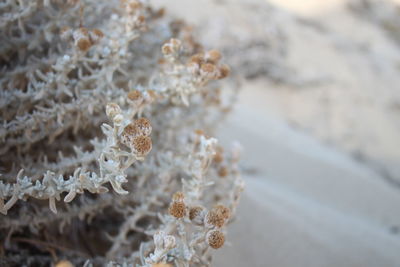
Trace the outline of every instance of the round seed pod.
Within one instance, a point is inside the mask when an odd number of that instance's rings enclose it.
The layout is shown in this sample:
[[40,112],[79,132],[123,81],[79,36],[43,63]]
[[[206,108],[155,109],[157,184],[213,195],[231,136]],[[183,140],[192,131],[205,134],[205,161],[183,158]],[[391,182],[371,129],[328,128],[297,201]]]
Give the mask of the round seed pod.
[[136,120],[135,120],[133,124],[134,124],[134,127],[136,127],[138,134],[145,135],[143,136],[148,136],[151,134],[152,128],[152,127],[149,120],[145,118],[140,118]]
[[225,221],[225,219],[221,212],[215,209],[212,209],[206,214],[205,219],[205,225],[209,228],[215,227],[220,228],[224,225]]
[[186,206],[184,202],[182,201],[173,201],[170,205],[169,209],[169,213],[176,218],[182,218],[185,216],[186,212]]
[[217,69],[215,65],[211,63],[204,63],[206,64],[202,64],[200,68],[200,73],[201,75],[206,77],[210,79],[214,79],[217,75]]
[[89,39],[85,38],[80,38],[82,39],[77,40],[77,46],[79,49],[79,50],[83,51],[87,51],[92,45]]
[[224,64],[219,67],[219,72],[218,79],[222,79],[228,77],[230,73],[230,69],[228,65]]
[[206,58],[208,62],[213,63],[217,63],[222,57],[221,53],[217,50],[211,50],[206,53]]
[[226,166],[221,166],[218,170],[218,175],[221,177],[226,177],[229,173],[229,172]]
[[137,90],[133,90],[129,92],[127,96],[129,100],[133,101],[134,102],[142,100],[143,97],[141,92]]
[[223,162],[224,158],[223,152],[223,148],[221,147],[217,147],[216,152],[213,158],[214,162],[218,164]]
[[122,143],[128,146],[132,143],[133,138],[138,135],[138,131],[134,124],[132,123],[128,125],[124,128],[124,129],[121,135],[121,139]]
[[214,249],[217,249],[223,246],[225,239],[224,235],[221,231],[217,230],[210,230],[206,235],[206,241],[208,245]]
[[78,29],[73,33],[74,40],[76,45],[80,51],[86,52],[92,45],[92,43],[89,38],[89,32],[86,28],[82,27]]
[[131,144],[131,148],[133,152],[139,156],[144,156],[146,155],[151,151],[152,147],[152,141],[150,137],[146,136],[135,136],[132,140]]
[[229,208],[228,208],[225,206],[221,204],[214,206],[214,210],[215,210],[221,214],[225,220],[229,218],[231,213]]

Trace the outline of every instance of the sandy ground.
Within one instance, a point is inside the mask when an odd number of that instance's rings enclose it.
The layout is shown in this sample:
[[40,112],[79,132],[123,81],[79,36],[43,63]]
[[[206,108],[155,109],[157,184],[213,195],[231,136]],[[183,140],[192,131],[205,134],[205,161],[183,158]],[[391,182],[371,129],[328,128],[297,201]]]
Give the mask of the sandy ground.
[[243,166],[248,168],[244,175],[247,186],[239,210],[237,220],[230,226],[228,240],[231,244],[216,253],[215,266],[302,266],[306,267],[341,266],[400,266],[400,237],[399,232],[400,218],[398,210],[400,198],[398,189],[390,185],[369,168],[336,149],[322,144],[306,134],[295,131],[279,118],[265,111],[263,100],[268,94],[256,85],[241,93],[241,101],[227,125],[222,129],[221,136],[228,143],[236,139],[240,140],[244,147]]
[[[227,143],[238,139],[244,148],[243,161],[244,177],[247,184],[235,223],[230,226],[227,246],[215,253],[215,266],[303,266],[307,267],[342,266],[400,266],[400,92],[399,88],[400,44],[380,22],[390,19],[386,11],[395,10],[381,0],[378,9],[374,8],[372,15],[357,14],[349,9],[346,0],[242,0],[213,0],[191,1],[176,0],[168,2],[168,10],[199,27],[199,36],[207,46],[220,48],[236,74],[245,77],[237,106],[227,122],[221,126],[220,137]],[[153,2],[163,5],[164,1],[158,0]]]

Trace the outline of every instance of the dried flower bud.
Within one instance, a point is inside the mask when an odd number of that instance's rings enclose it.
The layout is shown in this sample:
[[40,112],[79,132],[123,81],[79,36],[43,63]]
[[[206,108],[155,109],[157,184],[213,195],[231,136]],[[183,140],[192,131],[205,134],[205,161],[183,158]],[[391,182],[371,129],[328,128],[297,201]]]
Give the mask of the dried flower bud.
[[138,131],[136,126],[132,123],[128,125],[124,128],[124,129],[121,135],[121,139],[122,143],[126,145],[126,146],[130,146],[134,137],[138,135]]
[[172,47],[168,44],[164,44],[162,47],[162,53],[165,55],[169,55],[173,53]]
[[140,14],[137,18],[137,22],[140,24],[143,24],[145,21],[145,16],[141,15]]
[[140,118],[136,120],[135,119],[134,123],[133,123],[137,130],[138,134],[145,135],[143,136],[148,136],[151,134],[152,128],[152,127],[149,120],[145,118]]
[[186,212],[186,206],[184,202],[184,194],[181,192],[177,192],[173,195],[172,200],[173,200],[170,205],[169,209],[169,213],[173,216],[177,218],[182,218],[185,216]]
[[202,225],[204,221],[204,217],[206,212],[206,210],[204,207],[200,206],[193,206],[195,207],[191,207],[189,211],[189,218],[194,224],[198,225]]
[[201,75],[210,79],[216,79],[217,77],[217,69],[215,65],[211,63],[204,63],[206,64],[202,64],[200,68],[200,73]]
[[108,103],[106,106],[106,114],[110,119],[114,119],[114,117],[122,112],[121,109],[118,104],[114,103]]
[[203,64],[205,61],[204,54],[200,53],[198,54],[196,54],[191,57],[189,61],[191,63],[195,63],[199,65]]
[[84,52],[88,50],[91,46],[92,45],[89,39],[85,38],[81,38],[77,40],[76,44],[79,49]]
[[219,228],[223,226],[225,222],[225,218],[223,214],[218,210],[214,208],[207,213],[205,217],[205,223],[208,228],[212,228],[214,226]]
[[195,132],[195,134],[201,136],[205,136],[205,132],[201,129],[196,129]]
[[217,205],[213,208],[218,212],[220,212],[220,213],[223,217],[223,218],[227,220],[230,216],[230,209],[225,206],[221,204]]
[[129,7],[133,9],[138,9],[142,7],[142,3],[138,1],[132,1],[129,3]]
[[84,52],[88,50],[92,45],[92,44],[89,38],[89,32],[86,28],[82,27],[74,31],[73,36],[75,41],[75,45],[79,48],[78,49]]
[[173,216],[177,218],[182,218],[185,216],[186,212],[186,206],[184,202],[178,201],[173,201],[170,205],[169,209],[169,213]]
[[228,168],[225,166],[221,166],[218,170],[218,175],[221,177],[226,177],[229,173]]
[[177,39],[172,38],[172,39],[168,40],[170,41],[166,43],[162,46],[162,53],[165,55],[170,55],[176,53],[178,53],[181,48],[181,41]]
[[218,62],[222,57],[220,52],[216,50],[211,50],[207,52],[205,56],[207,61],[207,62],[214,63],[214,64]]
[[206,235],[206,241],[209,246],[215,249],[217,249],[223,246],[225,241],[225,239],[224,235],[221,231],[217,230],[210,230]]
[[142,93],[138,90],[133,90],[129,92],[127,96],[129,100],[134,101],[138,101],[142,100]]
[[224,64],[219,67],[219,72],[218,79],[222,79],[228,77],[230,73],[230,69],[228,65]]
[[137,136],[132,139],[131,146],[132,151],[139,156],[144,156],[148,154],[151,151],[152,147],[152,141],[150,137],[146,136]]
[[218,146],[216,150],[216,152],[213,158],[214,162],[218,164],[222,162],[224,160],[223,149],[222,147]]

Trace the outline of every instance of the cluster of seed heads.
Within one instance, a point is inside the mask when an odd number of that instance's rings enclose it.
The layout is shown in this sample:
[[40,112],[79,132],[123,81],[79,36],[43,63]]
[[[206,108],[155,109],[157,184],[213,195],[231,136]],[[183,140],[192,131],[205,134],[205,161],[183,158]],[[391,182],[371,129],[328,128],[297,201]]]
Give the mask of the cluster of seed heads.
[[74,44],[80,51],[85,52],[89,50],[92,46],[100,41],[100,40],[104,35],[102,31],[98,29],[88,29],[84,27],[80,27],[80,28],[74,30],[69,27],[65,27],[61,29],[60,35],[62,39],[67,40],[72,38],[74,42]]
[[183,192],[178,192],[173,195],[172,202],[170,203],[169,210],[170,215],[178,219],[183,219],[187,215],[192,223],[197,226],[205,226],[206,229],[210,229],[206,234],[206,242],[211,248],[217,249],[223,246],[225,239],[224,235],[220,229],[225,225],[228,220],[230,216],[230,210],[225,206],[220,204],[215,206],[209,211],[204,207],[199,205],[196,205],[189,207],[185,204],[185,200]]
[[122,133],[121,138],[122,142],[127,146],[130,147],[133,152],[140,156],[143,156],[149,153],[152,147],[152,141],[150,137],[149,137],[151,133],[152,129],[151,125],[148,119],[144,118],[139,118],[125,127]]
[[213,80],[222,79],[226,77],[230,74],[230,68],[225,64],[220,64],[219,62],[222,57],[220,52],[216,50],[211,50],[204,53],[204,52],[193,55],[189,60],[187,64],[188,67],[191,72],[196,75],[200,75],[205,78]]

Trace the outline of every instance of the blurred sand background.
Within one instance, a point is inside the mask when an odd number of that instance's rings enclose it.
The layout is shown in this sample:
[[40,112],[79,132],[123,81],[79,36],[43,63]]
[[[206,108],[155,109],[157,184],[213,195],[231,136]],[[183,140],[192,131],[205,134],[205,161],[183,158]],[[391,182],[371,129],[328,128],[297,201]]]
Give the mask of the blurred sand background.
[[241,77],[242,88],[236,108],[220,129],[220,137],[227,143],[237,140],[243,145],[243,175],[247,184],[235,223],[230,226],[227,240],[229,244],[215,254],[215,266],[269,266],[324,267],[353,266],[400,267],[400,10],[394,1],[302,0],[205,0],[191,1],[177,0],[169,1],[155,0],[155,5],[168,7],[168,11],[196,26],[201,41],[208,48],[219,48],[237,76]]

